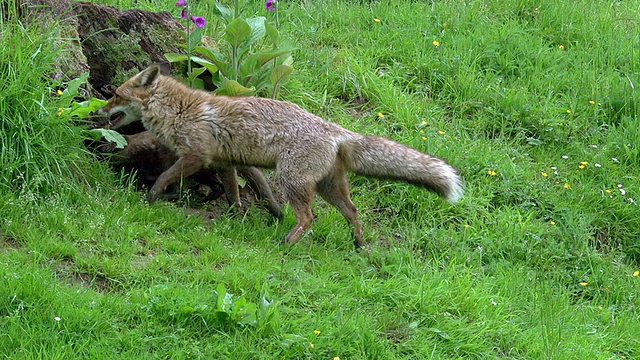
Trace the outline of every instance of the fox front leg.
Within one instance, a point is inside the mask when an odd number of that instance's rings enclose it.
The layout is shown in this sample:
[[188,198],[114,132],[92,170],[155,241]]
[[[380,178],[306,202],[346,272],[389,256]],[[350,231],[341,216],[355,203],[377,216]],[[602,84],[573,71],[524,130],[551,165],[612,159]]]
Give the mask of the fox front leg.
[[234,206],[236,211],[238,211],[241,209],[242,205],[239,192],[239,188],[237,175],[236,168],[231,167],[229,168],[221,168],[218,170],[218,174],[222,183],[224,192],[228,202],[230,206]]
[[181,157],[168,169],[161,174],[156,180],[150,191],[147,193],[146,198],[147,202],[151,203],[157,199],[161,195],[165,192],[167,187],[175,183],[181,178],[185,178],[195,173],[204,167],[204,161],[199,156],[191,155]]

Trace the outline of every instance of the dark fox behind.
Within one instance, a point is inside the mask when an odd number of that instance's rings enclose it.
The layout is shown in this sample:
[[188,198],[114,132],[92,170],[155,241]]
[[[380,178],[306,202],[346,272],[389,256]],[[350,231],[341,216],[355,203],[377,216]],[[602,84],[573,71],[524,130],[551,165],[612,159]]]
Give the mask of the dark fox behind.
[[[113,143],[101,147],[101,151],[111,153],[110,163],[117,168],[122,168],[128,173],[135,171],[142,184],[151,187],[162,173],[168,169],[177,161],[178,157],[172,150],[165,146],[154,136],[148,130],[129,135],[124,135],[128,145],[117,151]],[[204,168],[191,176],[197,183],[207,186],[212,189],[219,188],[223,190],[228,203],[238,209],[242,208],[237,182],[233,172],[221,173],[215,168]],[[254,167],[241,167],[236,169],[241,177],[247,180],[249,187],[254,191],[258,201],[263,202],[268,211],[277,219],[282,220],[282,214],[280,206],[276,200],[266,179],[260,170]]]
[[254,166],[277,169],[281,190],[296,215],[296,224],[283,241],[290,243],[297,241],[310,226],[312,221],[311,204],[315,191],[339,210],[351,225],[356,247],[365,246],[356,208],[351,200],[346,172],[386,179],[397,179],[424,187],[453,202],[463,197],[462,181],[456,170],[442,159],[416,150],[387,139],[361,135],[324,120],[292,103],[256,97],[234,97],[218,96],[202,91],[189,88],[177,80],[161,75],[157,66],[152,66],[131,78],[118,88],[115,95],[101,111],[119,126],[141,119],[145,127],[179,156],[176,162],[157,179],[147,196],[148,201],[154,200],[182,176],[188,176],[204,168],[231,168],[237,166]]

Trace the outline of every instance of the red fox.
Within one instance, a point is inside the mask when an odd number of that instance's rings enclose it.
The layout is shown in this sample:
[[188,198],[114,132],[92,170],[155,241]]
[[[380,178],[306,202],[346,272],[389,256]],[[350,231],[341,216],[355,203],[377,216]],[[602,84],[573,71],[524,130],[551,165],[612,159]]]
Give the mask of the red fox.
[[99,112],[109,117],[113,124],[123,125],[141,119],[145,127],[164,144],[177,153],[178,160],[158,178],[147,195],[147,200],[151,202],[164,192],[167,186],[204,168],[217,167],[253,166],[277,169],[282,193],[291,206],[296,218],[296,224],[284,239],[285,244],[296,242],[312,224],[311,202],[315,191],[340,211],[352,227],[356,247],[366,247],[357,214],[357,210],[350,197],[347,170],[362,175],[386,179],[396,179],[421,186],[452,202],[458,201],[463,195],[462,181],[456,169],[442,159],[380,137],[365,136],[348,130],[308,112],[293,103],[258,97],[235,97],[219,96],[203,91],[190,88],[175,79],[160,74],[159,67],[152,65],[128,80],[117,89],[115,94]]

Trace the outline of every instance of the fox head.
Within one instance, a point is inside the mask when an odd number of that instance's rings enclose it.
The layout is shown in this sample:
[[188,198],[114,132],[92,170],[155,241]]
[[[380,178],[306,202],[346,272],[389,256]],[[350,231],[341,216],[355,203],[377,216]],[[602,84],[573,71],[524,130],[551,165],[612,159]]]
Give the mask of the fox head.
[[107,104],[98,110],[98,114],[109,117],[110,128],[115,130],[136,121],[141,120],[142,116],[141,108],[155,92],[160,74],[160,68],[156,65],[152,65],[128,80],[115,90],[115,95],[108,100]]

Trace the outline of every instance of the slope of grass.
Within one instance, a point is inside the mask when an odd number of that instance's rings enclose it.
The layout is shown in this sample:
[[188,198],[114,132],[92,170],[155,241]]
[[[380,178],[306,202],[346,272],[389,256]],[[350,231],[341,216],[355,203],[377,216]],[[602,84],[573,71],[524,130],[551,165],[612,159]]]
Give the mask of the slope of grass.
[[[640,174],[638,103],[640,26],[637,2],[478,1],[430,3],[425,2],[325,1],[280,2],[281,33],[297,47],[294,76],[282,92],[283,97],[352,130],[389,138],[448,159],[465,177],[466,198],[453,206],[411,185],[352,176],[352,193],[372,249],[370,254],[353,250],[347,224],[338,212],[319,199],[315,202],[313,232],[290,248],[277,244],[295,222],[289,209],[283,223],[273,223],[261,208],[250,209],[244,216],[226,216],[207,223],[169,203],[144,204],[142,196],[84,153],[81,132],[57,111],[56,94],[48,73],[56,61],[56,53],[48,51],[53,34],[2,16],[0,63],[1,168],[0,188],[0,355],[9,358],[226,358],[399,359],[416,358],[618,359],[639,357],[640,224],[637,181]],[[172,4],[137,1],[141,8],[176,11]],[[246,4],[245,13],[271,16],[258,1]],[[204,2],[194,4],[210,22],[212,36],[215,20]],[[131,0],[102,2],[129,9]]]

